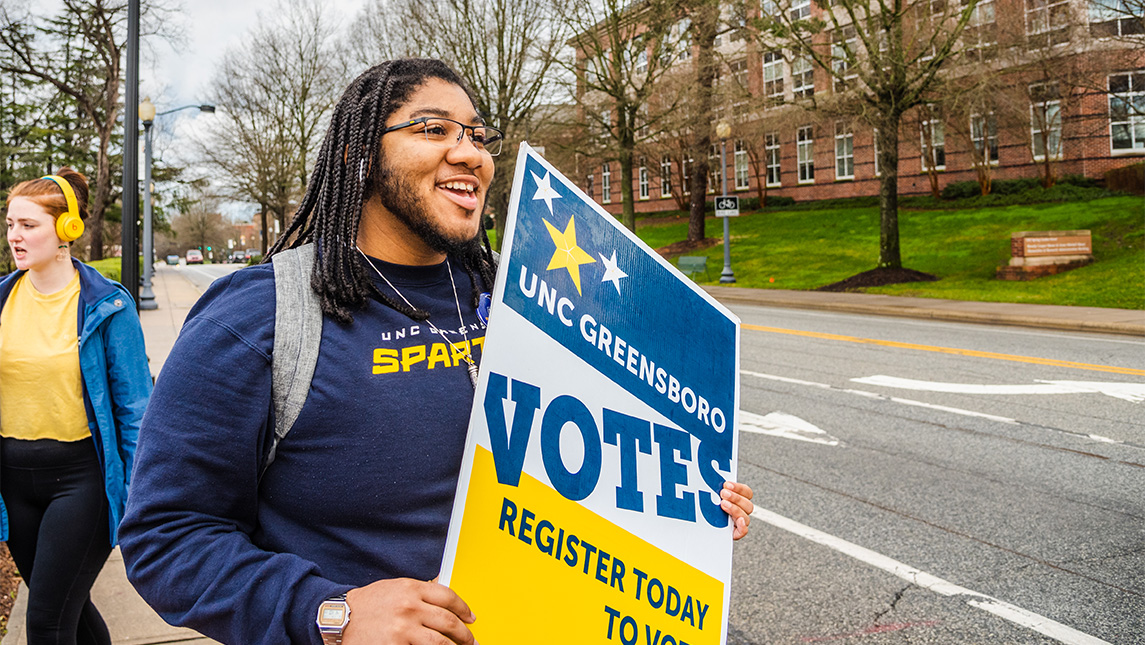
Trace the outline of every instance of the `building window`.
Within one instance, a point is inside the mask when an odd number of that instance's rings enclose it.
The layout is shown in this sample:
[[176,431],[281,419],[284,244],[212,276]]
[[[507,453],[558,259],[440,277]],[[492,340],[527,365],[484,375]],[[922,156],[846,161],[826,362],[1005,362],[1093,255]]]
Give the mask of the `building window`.
[[872,138],[873,145],[874,175],[877,177],[881,176],[879,164],[879,132],[877,128],[873,130],[873,140]]
[[749,163],[747,150],[744,141],[737,139],[735,143],[734,159],[735,177],[735,190],[746,190],[749,186]]
[[793,93],[796,98],[803,97],[810,97],[814,95],[813,65],[810,56],[797,56],[792,63],[792,87]]
[[1091,34],[1097,37],[1120,37],[1145,33],[1145,5],[1139,0],[1089,0],[1089,25]]
[[798,178],[799,183],[814,183],[813,145],[813,126],[805,126],[798,129],[797,136]]
[[586,193],[590,199],[594,197],[594,175],[590,173],[587,177],[585,187]]
[[837,180],[848,179],[854,179],[853,133],[848,125],[843,122],[835,122],[835,171]]
[[661,170],[661,198],[667,198],[671,196],[671,180],[672,160],[670,156],[665,155],[661,157],[661,162],[660,166]]
[[606,204],[611,202],[610,187],[610,179],[611,175],[610,168],[610,164],[606,163],[602,165],[601,175],[602,179],[601,190],[602,188],[601,202]]
[[784,80],[783,59],[780,51],[770,51],[763,54],[763,90],[764,98],[771,104],[781,104],[784,100]]
[[1111,138],[1112,150],[1116,151],[1145,150],[1145,70],[1119,74],[1109,75],[1109,93]]
[[1030,48],[1041,48],[1068,42],[1071,21],[1069,0],[1026,0],[1026,19],[1027,41]]
[[677,58],[681,61],[691,60],[692,54],[692,48],[690,26],[690,19],[684,18],[676,23],[672,29],[673,35],[673,39],[676,43]]
[[[996,25],[994,0],[979,0],[972,11],[970,19],[964,29],[962,39],[968,54],[976,57],[989,56],[996,41]],[[969,4],[968,0],[962,0],[962,6]]]
[[647,71],[648,61],[648,54],[647,49],[642,48],[637,55],[635,60],[634,69],[637,74],[642,74]]
[[998,164],[997,118],[992,111],[984,115],[980,114],[971,115],[970,120],[971,139],[980,163]]
[[791,21],[803,20],[810,17],[811,0],[792,0],[790,7],[789,14]]
[[608,138],[611,134],[611,118],[612,114],[611,109],[603,109],[600,114],[601,133],[600,134],[601,138]]
[[941,170],[945,168],[944,124],[941,118],[933,108],[927,107],[924,113],[927,116],[920,121],[921,156],[921,166],[924,171],[932,169]]
[[639,183],[639,199],[646,200],[650,198],[649,174],[644,157],[641,157],[638,177]]
[[835,31],[832,36],[832,54],[833,88],[834,92],[842,92],[846,90],[850,81],[858,76],[851,71],[852,63],[855,54],[857,43],[857,37],[855,29],[851,24]]
[[1061,144],[1062,126],[1058,91],[1055,84],[1037,84],[1030,86],[1031,106],[1031,136],[1033,156],[1036,161],[1045,160],[1047,153],[1051,159],[1061,159]]
[[781,186],[780,144],[779,133],[767,133],[765,137],[766,181],[768,187]]
[[721,150],[719,145],[713,144],[710,149],[709,160],[709,168],[708,193],[714,193],[718,190],[722,190],[722,182],[724,170],[722,163]]
[[682,178],[683,194],[688,195],[691,193],[691,180],[692,174],[693,158],[689,157],[682,162]]

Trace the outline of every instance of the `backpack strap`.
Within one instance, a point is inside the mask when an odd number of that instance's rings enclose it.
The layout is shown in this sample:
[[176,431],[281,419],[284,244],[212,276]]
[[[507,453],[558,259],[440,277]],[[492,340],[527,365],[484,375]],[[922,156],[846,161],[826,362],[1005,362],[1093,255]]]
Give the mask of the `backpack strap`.
[[311,287],[311,278],[315,256],[315,245],[310,243],[275,254],[272,258],[275,281],[276,308],[272,366],[272,395],[275,417],[274,436],[259,478],[275,459],[277,447],[292,428],[307,398],[319,353],[323,319],[320,302],[317,295]]

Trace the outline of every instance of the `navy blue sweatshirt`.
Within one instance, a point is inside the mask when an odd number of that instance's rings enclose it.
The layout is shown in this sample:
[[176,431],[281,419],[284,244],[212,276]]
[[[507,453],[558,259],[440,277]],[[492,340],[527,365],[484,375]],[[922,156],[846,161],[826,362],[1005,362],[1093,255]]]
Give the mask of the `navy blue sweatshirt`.
[[[129,580],[164,619],[226,643],[321,643],[314,619],[321,600],[383,578],[406,577],[427,580],[438,576],[474,392],[461,353],[464,341],[447,266],[407,267],[374,262],[411,304],[426,311],[444,336],[374,300],[346,326],[325,318],[320,353],[308,398],[291,432],[278,447],[276,458],[260,481],[258,475],[272,436],[271,367],[274,330],[274,277],[271,265],[249,267],[215,282],[193,308],[161,372],[142,425],[126,515],[119,532]],[[472,306],[472,283],[463,268],[452,266],[466,331],[478,358],[485,331]],[[375,282],[384,292],[394,293],[379,279]]]

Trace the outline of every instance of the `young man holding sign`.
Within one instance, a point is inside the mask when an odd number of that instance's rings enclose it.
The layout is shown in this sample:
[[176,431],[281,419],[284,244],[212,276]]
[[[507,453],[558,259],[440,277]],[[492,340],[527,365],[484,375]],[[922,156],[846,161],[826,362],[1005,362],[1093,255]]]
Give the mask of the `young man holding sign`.
[[[192,311],[162,371],[142,429],[127,515],[120,530],[129,579],[163,618],[227,643],[473,643],[474,614],[456,593],[434,581],[440,569],[485,330],[481,295],[493,289],[494,261],[480,223],[502,133],[484,123],[462,79],[440,61],[407,58],[372,67],[350,85],[336,107],[306,195],[293,222],[269,255],[287,255],[310,243],[314,249],[311,286],[322,306],[321,338],[309,390],[288,435],[276,442],[275,333],[277,271],[270,263],[248,268],[216,281]],[[746,533],[751,490],[731,483],[724,494],[737,538]],[[221,366],[249,365],[239,376]]]

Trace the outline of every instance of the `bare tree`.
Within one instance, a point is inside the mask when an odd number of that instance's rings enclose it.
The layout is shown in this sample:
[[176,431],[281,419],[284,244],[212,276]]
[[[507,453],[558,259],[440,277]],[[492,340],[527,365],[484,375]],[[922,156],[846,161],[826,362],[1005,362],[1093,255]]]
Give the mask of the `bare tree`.
[[[561,19],[562,0],[441,0],[434,2],[419,0],[372,0],[361,13],[361,22],[368,26],[366,40],[378,49],[371,55],[385,59],[395,54],[410,54],[440,58],[458,71],[476,94],[479,110],[490,124],[505,131],[507,153],[539,128],[535,118],[544,98],[560,87],[551,77],[559,49],[564,46],[565,26]],[[515,161],[513,154],[505,154],[497,161],[498,169],[488,195],[488,202],[497,232],[496,241],[498,245],[503,236]]]
[[308,160],[324,134],[322,128],[344,82],[343,60],[335,52],[338,29],[316,0],[289,0],[279,6],[276,19],[256,27],[242,45],[226,53],[214,83],[214,99],[219,109],[199,147],[200,154],[217,169],[232,197],[260,205],[263,250],[271,237],[268,216],[273,216],[284,229],[288,215],[310,178]]
[[[121,113],[122,55],[126,48],[127,0],[61,0],[62,8],[56,16],[44,20],[16,8],[12,2],[0,3],[0,48],[10,55],[0,57],[0,71],[16,75],[51,86],[71,100],[83,116],[85,128],[91,128],[95,135],[95,171],[92,180],[90,216],[87,223],[91,260],[102,259],[104,251],[104,215],[113,198],[112,139],[118,131]],[[162,3],[148,2],[141,18],[146,34],[172,34],[178,24],[168,19],[167,10]]]
[[978,0],[962,3],[928,0],[835,0],[819,3],[823,10],[819,16],[812,17],[809,3],[784,0],[766,3],[763,16],[755,22],[765,48],[788,48],[809,59],[831,79],[834,91],[857,109],[859,115],[877,129],[880,181],[880,232],[879,267],[896,268],[902,267],[898,221],[899,129],[906,112],[927,102],[942,80],[938,73],[965,49],[959,37],[975,15]]
[[678,21],[677,4],[669,0],[646,0],[636,5],[625,4],[617,0],[605,0],[603,4],[584,0],[573,0],[566,11],[566,24],[572,35],[568,42],[575,49],[575,61],[561,60],[575,87],[570,89],[580,108],[580,115],[590,134],[581,140],[585,154],[608,161],[616,158],[621,169],[622,222],[631,230],[635,230],[635,212],[632,186],[635,152],[640,142],[654,140],[669,115],[676,111],[684,94],[674,91],[681,84],[664,82],[678,59],[691,56],[687,25]]

